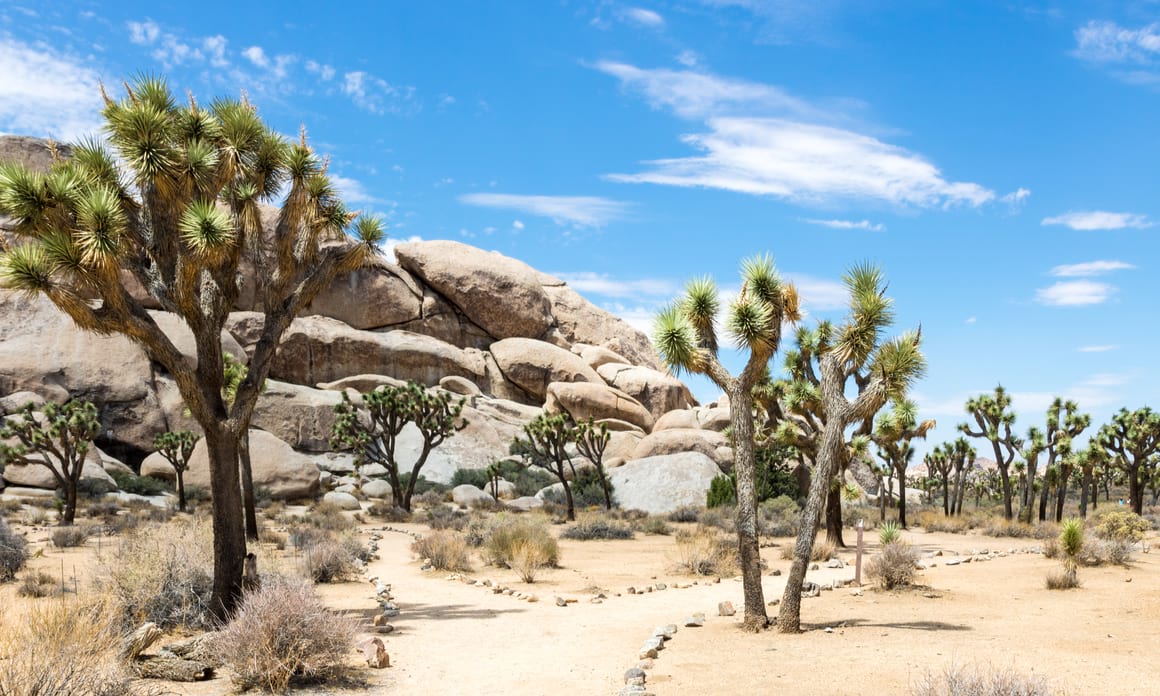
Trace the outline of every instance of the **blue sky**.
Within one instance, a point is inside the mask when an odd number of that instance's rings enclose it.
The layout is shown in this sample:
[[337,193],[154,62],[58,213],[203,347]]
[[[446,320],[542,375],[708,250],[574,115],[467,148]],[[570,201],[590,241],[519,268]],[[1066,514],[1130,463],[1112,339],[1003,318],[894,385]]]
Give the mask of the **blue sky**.
[[[740,258],[768,251],[804,296],[810,320],[842,316],[842,270],[867,259],[885,267],[902,329],[922,323],[931,372],[914,391],[924,415],[940,422],[930,444],[952,436],[966,397],[1001,383],[1016,395],[1020,430],[1042,424],[1045,405],[1056,394],[1075,399],[1101,423],[1118,407],[1148,405],[1157,391],[1157,173],[1160,150],[1160,3],[884,2],[717,0],[625,3],[600,2],[386,3],[354,11],[286,1],[275,14],[263,3],[55,2],[0,6],[0,131],[70,139],[96,129],[99,79],[112,86],[139,72],[164,73],[176,89],[202,98],[245,91],[275,128],[292,135],[303,123],[352,205],[385,216],[395,239],[455,239],[510,255],[565,278],[593,301],[647,329],[653,312],[691,277],[708,273],[735,289]],[[701,399],[716,397],[711,384],[693,382]]]

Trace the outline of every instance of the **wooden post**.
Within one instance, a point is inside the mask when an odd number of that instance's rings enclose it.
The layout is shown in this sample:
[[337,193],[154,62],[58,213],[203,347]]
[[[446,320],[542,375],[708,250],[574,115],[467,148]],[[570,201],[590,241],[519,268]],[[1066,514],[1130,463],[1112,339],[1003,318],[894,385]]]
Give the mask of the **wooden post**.
[[857,525],[857,539],[856,566],[855,585],[861,588],[861,575],[863,548],[863,542],[864,520],[860,519]]

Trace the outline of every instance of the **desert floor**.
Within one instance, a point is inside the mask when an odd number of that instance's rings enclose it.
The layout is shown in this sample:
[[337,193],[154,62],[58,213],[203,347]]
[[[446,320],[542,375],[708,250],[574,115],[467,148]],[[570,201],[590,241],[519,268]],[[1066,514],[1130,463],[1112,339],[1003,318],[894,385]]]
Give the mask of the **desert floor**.
[[[657,694],[902,694],[927,673],[955,664],[983,664],[1046,675],[1066,693],[1137,694],[1160,692],[1154,649],[1160,642],[1160,556],[1138,552],[1131,567],[1082,568],[1080,590],[1046,591],[1043,579],[1059,562],[1020,550],[1039,547],[1039,541],[908,531],[903,536],[928,554],[941,552],[919,576],[920,587],[894,592],[844,587],[803,600],[804,635],[748,634],[739,631],[742,590],[739,579],[690,578],[673,572],[674,537],[640,535],[628,541],[561,541],[561,568],[543,572],[534,585],[520,583],[514,572],[476,564],[468,576],[537,595],[535,604],[466,583],[446,572],[424,571],[410,550],[411,534],[428,530],[422,524],[366,524],[359,530],[362,535],[381,534],[378,559],[369,565],[368,574],[390,584],[402,614],[391,621],[396,630],[384,638],[393,666],[382,671],[356,667],[357,687],[311,687],[298,693],[503,694],[616,694],[623,686],[623,672],[637,663],[637,652],[656,626],[675,623],[681,628],[648,670],[648,691]],[[47,541],[51,530],[40,528],[29,533],[34,549],[44,549],[29,567],[76,578],[82,593],[96,564],[97,539],[80,549],[57,551]],[[372,616],[376,607],[373,587],[367,580],[319,587],[331,606]],[[780,558],[780,547],[762,549],[770,571],[782,570],[782,577],[764,577],[765,600],[779,599],[790,563]],[[227,677],[202,683],[166,685],[176,693],[197,696],[232,693]],[[853,577],[853,550],[840,554],[849,567],[814,571],[806,578],[821,584]],[[34,600],[16,598],[14,582],[0,587],[0,604],[7,614]],[[1006,555],[949,567],[944,561],[983,551]],[[684,627],[684,618],[701,611],[708,617],[702,628]],[[738,616],[718,617],[717,605],[726,600],[737,606]],[[667,589],[640,594],[626,591],[659,583]],[[874,553],[874,534],[867,534],[869,553]],[[557,607],[556,597],[578,601]]]

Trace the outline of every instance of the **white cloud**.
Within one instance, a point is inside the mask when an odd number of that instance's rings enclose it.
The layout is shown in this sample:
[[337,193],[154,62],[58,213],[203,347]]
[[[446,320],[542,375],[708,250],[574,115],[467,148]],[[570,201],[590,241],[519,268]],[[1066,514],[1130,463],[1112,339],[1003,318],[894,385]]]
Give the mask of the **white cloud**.
[[636,174],[614,174],[607,177],[614,181],[722,189],[756,195],[768,195],[808,203],[824,203],[836,199],[876,199],[895,204],[924,207],[966,204],[977,206],[994,199],[994,192],[973,183],[947,181],[936,167],[915,154],[872,137],[837,128],[776,119],[728,117],[709,119],[710,133],[686,135],[682,140],[704,153],[699,156],[652,161],[650,170]]
[[383,199],[374,196],[368,192],[363,184],[359,181],[354,179],[333,174],[330,174],[330,179],[346,203],[351,204],[368,203],[366,204],[385,203]]
[[1011,395],[1014,409],[1029,418],[1040,418],[1056,397],[1075,401],[1082,411],[1118,404],[1122,398],[1123,385],[1128,384],[1129,375],[1104,373],[1092,375],[1060,392],[1013,391]]
[[333,79],[336,73],[336,68],[326,64],[321,64],[313,60],[307,60],[304,64],[305,69],[309,72],[318,76],[323,82],[328,82]]
[[401,112],[412,98],[414,90],[410,87],[397,87],[378,77],[364,71],[352,71],[344,74],[341,88],[359,108],[378,114],[389,112]]
[[266,68],[270,67],[270,61],[262,48],[258,46],[252,46],[242,51],[242,55],[257,67]]
[[802,221],[809,224],[827,227],[834,229],[855,229],[871,231],[881,231],[885,230],[885,226],[881,223],[872,223],[865,219],[858,221],[843,220],[837,219],[818,219],[806,218]]
[[637,7],[625,7],[617,15],[624,21],[651,28],[658,28],[664,26],[665,22],[663,17],[655,11]]
[[844,309],[849,305],[849,294],[848,289],[844,283],[800,273],[788,273],[784,276],[795,285],[802,303],[807,310],[818,311],[828,311]]
[[64,141],[71,141],[98,131],[101,124],[100,111],[102,104],[99,90],[100,74],[81,61],[45,48],[34,47],[9,38],[0,38],[0,121],[0,131],[53,138]]
[[143,22],[128,22],[128,26],[130,33],[130,41],[135,44],[140,45],[150,45],[156,42],[160,35],[160,29],[158,25],[150,20]]
[[1044,218],[1041,223],[1045,226],[1052,225],[1063,225],[1075,230],[1089,231],[1094,230],[1111,230],[1128,228],[1143,229],[1152,227],[1154,223],[1148,220],[1147,216],[1140,214],[1099,211],[1070,211],[1061,215]]
[[1135,265],[1120,261],[1110,260],[1095,261],[1075,264],[1060,265],[1051,269],[1050,274],[1059,277],[1090,277],[1121,270],[1136,269]]
[[395,258],[395,247],[401,244],[417,242],[423,241],[420,236],[414,235],[406,238],[398,238],[388,237],[385,243],[381,245],[385,255],[389,258]]
[[1155,23],[1136,29],[1128,29],[1110,21],[1097,21],[1093,20],[1075,31],[1076,44],[1075,55],[1083,59],[1099,63],[1125,63],[1148,64],[1160,56],[1160,24]]
[[209,60],[212,66],[220,68],[226,67],[230,64],[225,55],[227,43],[227,39],[220,35],[213,36],[204,38],[202,43],[203,49]]
[[1003,195],[999,200],[1004,203],[1014,206],[1022,205],[1031,196],[1031,190],[1024,188],[1018,188],[1016,191]]
[[975,316],[971,316],[966,319],[964,323],[970,325],[977,323],[977,317]]
[[517,230],[521,230],[525,229],[525,224],[521,220],[517,219],[512,222],[512,227]]
[[551,218],[558,224],[570,224],[577,227],[600,227],[612,220],[622,218],[627,212],[629,204],[601,197],[585,196],[557,196],[478,193],[460,196],[459,201],[465,204],[492,208],[515,210],[529,214]]
[[700,57],[694,50],[684,49],[675,58],[676,61],[682,65],[688,67],[695,67],[700,61]]
[[1106,344],[1104,345],[1096,345],[1082,346],[1076,349],[1078,352],[1089,353],[1097,353],[1108,352],[1116,350],[1120,347],[1118,344]]
[[1037,290],[1036,295],[1036,302],[1050,306],[1086,306],[1100,304],[1109,300],[1116,291],[1115,287],[1109,284],[1084,280],[1078,281],[1064,281],[1058,282],[1048,287]]
[[679,289],[676,283],[670,280],[649,278],[628,280],[610,278],[608,275],[584,271],[586,272],[558,273],[553,274],[579,292],[619,298],[636,297],[643,295],[665,297],[674,295]]

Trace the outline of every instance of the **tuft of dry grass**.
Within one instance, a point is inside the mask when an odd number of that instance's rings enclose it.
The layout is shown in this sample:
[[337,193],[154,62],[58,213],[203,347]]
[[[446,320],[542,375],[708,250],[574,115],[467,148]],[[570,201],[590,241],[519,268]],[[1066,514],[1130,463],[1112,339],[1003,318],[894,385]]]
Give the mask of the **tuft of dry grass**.
[[436,570],[457,571],[465,571],[470,569],[468,558],[468,545],[465,537],[462,533],[450,530],[433,530],[416,540],[412,545],[412,551],[428,561]]
[[1013,668],[999,669],[988,666],[974,666],[966,667],[952,663],[939,674],[928,671],[924,678],[911,689],[910,696],[1057,696],[1062,693],[1052,686],[1043,675],[1029,675],[1017,672]]
[[63,594],[65,590],[59,579],[48,573],[41,571],[30,571],[23,576],[17,592],[19,596],[31,598],[43,598]]
[[261,589],[246,594],[233,619],[214,642],[214,649],[221,662],[233,671],[232,680],[241,690],[256,688],[275,693],[284,693],[293,679],[324,680],[338,676],[342,672],[357,629],[354,621],[327,609],[312,587],[304,581],[280,576],[265,578]]
[[[828,540],[822,541],[815,540],[811,548],[810,562],[821,562],[826,561],[834,557],[837,552],[837,546],[832,542]],[[782,560],[793,560],[795,551],[795,544],[786,544],[781,547],[780,556]]]
[[734,574],[738,566],[736,541],[708,527],[700,526],[694,530],[679,530],[675,537],[676,554],[673,560],[678,572],[703,576],[725,576]]
[[29,556],[27,540],[10,528],[4,519],[0,516],[0,582],[5,582],[14,578],[19,571],[23,568]]
[[543,568],[550,565],[552,550],[547,546],[534,539],[518,539],[511,548],[511,556],[510,567],[517,572],[523,582],[528,583],[534,583],[539,571]]
[[502,513],[493,518],[486,532],[481,552],[486,563],[497,566],[512,568],[517,546],[521,544],[534,544],[541,548],[535,557],[544,557],[544,566],[553,567],[558,566],[559,554],[558,543],[549,531],[547,519],[541,515],[524,515],[516,516]]
[[68,526],[54,530],[51,536],[52,544],[57,548],[73,548],[83,546],[90,536],[90,532],[88,528],[77,526]]
[[917,563],[919,559],[919,551],[906,542],[902,541],[895,541],[882,547],[880,553],[871,558],[867,566],[867,577],[877,582],[880,587],[887,590],[910,585],[917,571]]
[[1056,570],[1048,573],[1045,583],[1047,589],[1052,590],[1060,590],[1078,588],[1080,585],[1078,579],[1074,573],[1069,573],[1064,570]]
[[970,519],[960,516],[948,517],[937,511],[931,510],[919,511],[916,517],[916,525],[930,532],[940,532],[956,534],[964,534],[971,530],[973,526]]

